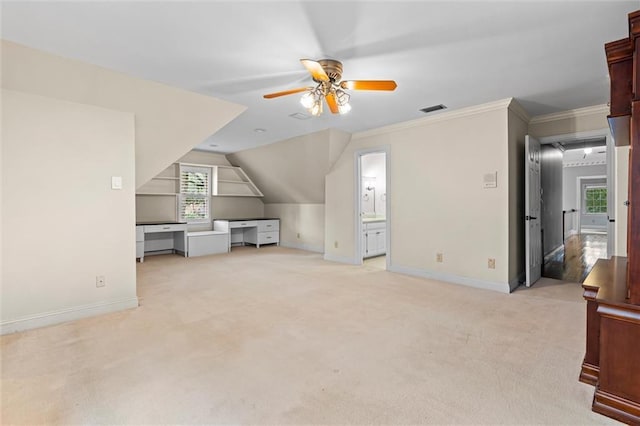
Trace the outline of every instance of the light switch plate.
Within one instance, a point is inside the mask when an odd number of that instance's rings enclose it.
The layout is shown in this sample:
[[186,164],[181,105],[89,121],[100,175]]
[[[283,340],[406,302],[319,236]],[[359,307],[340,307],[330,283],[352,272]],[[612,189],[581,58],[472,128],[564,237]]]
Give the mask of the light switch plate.
[[122,188],[122,177],[120,176],[112,176],[111,181],[111,189],[116,190],[121,190]]

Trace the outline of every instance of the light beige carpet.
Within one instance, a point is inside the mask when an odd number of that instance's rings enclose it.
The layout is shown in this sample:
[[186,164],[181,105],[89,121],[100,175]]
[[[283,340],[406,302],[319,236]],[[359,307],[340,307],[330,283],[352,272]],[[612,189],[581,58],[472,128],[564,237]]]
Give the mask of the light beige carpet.
[[584,350],[585,307],[578,284],[544,281],[532,289],[503,294],[394,274],[369,266],[356,267],[323,261],[318,254],[276,247],[234,249],[232,254],[187,259],[176,256],[155,256],[138,265],[138,291],[142,305],[137,309],[2,337],[0,343],[2,354],[2,424],[86,424],[235,423],[270,424],[455,424],[608,424],[612,421],[590,411],[593,388],[577,381]]

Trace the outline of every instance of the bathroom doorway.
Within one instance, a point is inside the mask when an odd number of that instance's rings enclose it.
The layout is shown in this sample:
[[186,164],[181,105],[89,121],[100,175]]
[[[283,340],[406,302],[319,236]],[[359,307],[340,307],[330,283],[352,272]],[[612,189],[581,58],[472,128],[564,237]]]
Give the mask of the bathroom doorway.
[[388,199],[388,176],[387,172],[388,158],[388,153],[386,149],[376,149],[357,152],[357,210],[357,235],[356,242],[358,258],[365,265],[373,268],[385,270],[389,265],[389,252]]

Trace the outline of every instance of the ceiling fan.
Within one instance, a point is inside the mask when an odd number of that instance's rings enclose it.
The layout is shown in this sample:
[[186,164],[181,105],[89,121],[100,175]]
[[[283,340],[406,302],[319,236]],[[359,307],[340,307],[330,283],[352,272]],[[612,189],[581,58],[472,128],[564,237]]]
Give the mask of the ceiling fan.
[[323,59],[316,61],[308,59],[301,59],[300,61],[310,73],[316,85],[311,87],[302,87],[264,95],[264,98],[269,99],[301,92],[305,92],[300,101],[303,106],[308,109],[311,115],[317,116],[321,114],[323,109],[323,98],[333,114],[344,114],[352,108],[349,103],[350,95],[344,90],[365,90],[394,91],[398,85],[392,80],[341,80],[343,68],[340,61],[329,59]]

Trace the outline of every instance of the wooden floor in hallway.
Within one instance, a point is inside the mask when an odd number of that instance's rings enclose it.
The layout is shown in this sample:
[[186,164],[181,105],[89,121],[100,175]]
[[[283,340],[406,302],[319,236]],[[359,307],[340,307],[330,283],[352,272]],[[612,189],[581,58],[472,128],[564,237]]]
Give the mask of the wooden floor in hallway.
[[582,283],[591,270],[598,258],[607,258],[607,235],[604,233],[583,233],[570,236],[565,242],[564,247],[558,250],[550,256],[545,259],[541,276],[572,282]]

